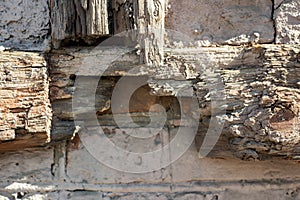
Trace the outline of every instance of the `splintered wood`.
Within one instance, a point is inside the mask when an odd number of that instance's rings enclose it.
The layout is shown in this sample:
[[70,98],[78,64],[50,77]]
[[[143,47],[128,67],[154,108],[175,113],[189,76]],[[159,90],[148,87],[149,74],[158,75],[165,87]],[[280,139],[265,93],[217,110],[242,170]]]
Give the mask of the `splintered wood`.
[[48,97],[49,89],[46,62],[43,57],[36,53],[10,52],[1,52],[0,55],[0,135],[0,151],[5,150],[12,150],[29,147],[42,146],[50,141],[51,112],[49,96]]
[[[195,48],[165,49],[165,63],[168,67],[161,71],[161,80],[149,85],[153,91],[161,91],[154,94],[167,97],[172,95],[172,90],[182,89],[183,85],[194,88],[199,102],[200,125],[196,139],[201,144],[208,128],[211,115],[211,92],[217,92],[207,87],[207,75],[195,66],[195,60],[203,55],[208,56],[215,64],[215,72],[221,79],[224,85],[227,110],[226,115],[220,117],[226,122],[221,137],[212,154],[218,155],[223,152],[230,152],[227,156],[232,154],[231,150],[234,150],[234,154],[243,159],[262,159],[271,156],[279,156],[296,158],[299,154],[300,130],[299,124],[300,108],[300,80],[299,47],[290,45],[259,45],[246,47],[239,46],[207,47],[200,50]],[[54,52],[50,55],[50,64],[53,66],[50,75],[54,81],[51,90],[58,90],[62,92],[51,92],[53,101],[55,121],[53,125],[54,135],[71,135],[73,130],[70,126],[73,122],[72,110],[70,109],[73,83],[67,79],[77,72],[81,65],[82,59],[91,55],[84,50],[70,48]],[[127,73],[128,67],[136,65],[139,59],[137,55],[132,54],[124,56],[119,64],[115,62],[105,76],[133,76]],[[105,91],[99,96],[99,100],[103,101],[99,108],[106,105],[106,100],[110,99],[109,92],[113,90],[114,81],[107,79],[102,84],[101,90]],[[145,74],[149,70],[149,74],[153,74],[152,68],[143,67],[134,75]],[[100,116],[103,125],[112,125],[109,116]],[[168,118],[173,125],[176,120]],[[147,104],[147,98],[143,103]]]
[[108,13],[107,0],[62,0],[60,1],[51,1],[52,5],[51,4],[52,37],[53,43],[55,47],[59,47],[61,42],[66,39],[74,39],[72,40],[81,39],[85,40],[88,42],[90,38],[89,37],[103,36],[109,34]]
[[158,67],[162,66],[163,62],[164,33],[165,9],[165,0],[150,0],[148,1],[139,1],[137,5],[137,18],[138,40],[140,47],[141,55],[140,59],[143,64],[151,65],[158,68]]
[[[130,109],[132,116],[143,124],[147,122],[145,114],[153,104],[163,102],[168,111],[169,130],[179,126],[188,126],[173,117],[181,111],[191,110],[199,115],[198,145],[203,145],[211,119],[216,117],[225,124],[222,130],[222,135],[211,154],[227,151],[243,159],[261,159],[273,156],[291,157],[299,160],[300,153],[300,47],[292,44],[299,42],[294,38],[299,28],[297,19],[292,15],[300,5],[292,1],[281,3],[266,1],[251,2],[244,0],[237,5],[232,1],[226,1],[222,3],[197,1],[161,0],[52,0],[49,5],[52,25],[52,46],[57,48],[67,44],[69,47],[51,51],[48,55],[51,83],[48,85],[47,68],[43,57],[33,53],[7,52],[0,52],[0,150],[43,145],[49,141],[50,123],[52,123],[51,138],[54,142],[72,138],[79,128],[74,126],[74,110],[72,106],[72,100],[76,87],[76,77],[87,75],[77,73],[85,59],[91,59],[94,64],[90,67],[85,65],[84,71],[97,70],[102,73],[101,86],[97,85],[95,112],[101,125],[115,127],[110,104],[111,95],[118,80],[124,76],[132,80],[140,76],[149,76],[150,80],[133,96],[131,104],[137,106]],[[89,45],[95,45],[98,38],[130,30],[131,36],[127,42],[126,34],[115,36],[109,39],[117,39],[114,44],[110,44],[97,53],[97,48],[81,46],[82,42]],[[178,97],[179,90],[182,98],[190,99],[197,98],[200,107],[195,108],[187,103],[180,109],[174,100]],[[212,110],[222,104],[213,104],[215,94],[223,94],[227,110],[221,114]],[[51,118],[50,99],[53,107],[53,119]],[[175,33],[167,29],[174,29],[184,34]],[[275,41],[287,44],[268,44]],[[78,47],[70,47],[75,41]],[[87,87],[86,92],[91,92],[92,88]],[[279,5],[274,11],[274,3]],[[134,40],[132,44],[128,45],[129,40]],[[216,79],[220,84],[213,85]],[[6,33],[5,40],[11,36]],[[123,48],[120,44],[128,44]],[[125,55],[121,52],[130,52]],[[188,35],[192,40],[186,39]],[[110,59],[115,56],[117,60]]]

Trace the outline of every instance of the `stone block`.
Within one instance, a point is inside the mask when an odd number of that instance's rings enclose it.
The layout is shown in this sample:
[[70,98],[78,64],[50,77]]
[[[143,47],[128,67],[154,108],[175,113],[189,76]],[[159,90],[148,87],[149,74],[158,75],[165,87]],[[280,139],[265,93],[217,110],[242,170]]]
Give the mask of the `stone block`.
[[272,19],[272,1],[266,0],[259,0],[255,1],[241,0],[242,1],[232,0],[219,1],[215,0],[191,0],[187,1],[177,0],[169,0],[166,21],[166,28],[175,30],[190,38],[187,40],[205,44],[215,43],[224,44],[230,44],[237,45],[250,42],[268,43],[274,41],[274,29]]
[[274,12],[275,16],[276,30],[276,43],[279,44],[299,44],[300,42],[300,15],[299,11],[300,7],[300,2],[296,0],[285,0],[280,3],[277,8]]
[[11,152],[1,153],[0,156],[0,182],[8,186],[14,183],[14,181],[37,182],[43,181],[47,182],[52,180],[51,167],[53,160],[53,149],[39,149],[41,150]]
[[[102,184],[133,183],[139,182],[146,183],[162,183],[170,181],[170,169],[169,167],[156,171],[147,173],[137,174],[123,172],[107,166],[96,159],[92,155],[83,145],[81,142],[79,142],[76,150],[76,145],[69,147],[67,155],[68,155],[67,168],[66,168],[68,176],[72,182],[77,182],[93,184]],[[123,148],[129,151],[142,152],[149,148],[154,148],[161,145],[161,143],[158,143],[156,137],[153,138],[153,145],[151,145],[151,142],[138,144],[136,140],[125,138],[124,140],[124,135],[121,130],[114,130],[107,133],[107,137],[110,137],[111,141],[115,143],[119,148]],[[111,152],[108,148],[107,153]],[[135,145],[135,149],[133,146],[130,145]],[[92,143],[90,146],[94,146]],[[102,144],[96,144],[97,146]],[[83,136],[86,137],[91,137],[89,136]],[[124,165],[126,164],[124,161]]]
[[0,1],[0,46],[10,49],[15,49],[33,51],[49,51],[50,49],[49,35],[50,27],[50,19],[49,0],[12,0],[8,1]]

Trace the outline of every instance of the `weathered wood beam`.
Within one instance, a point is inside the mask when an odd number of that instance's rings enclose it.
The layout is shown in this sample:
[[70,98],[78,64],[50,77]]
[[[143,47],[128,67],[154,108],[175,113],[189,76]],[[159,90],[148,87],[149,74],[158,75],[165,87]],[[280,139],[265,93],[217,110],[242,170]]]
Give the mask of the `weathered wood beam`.
[[46,144],[50,141],[50,131],[52,112],[51,112],[49,96],[49,82],[47,72],[47,67],[45,59],[40,55],[36,53],[12,52],[0,52],[0,136],[0,151],[13,150],[29,147],[42,146]]
[[163,65],[163,60],[164,52],[163,54],[164,40],[164,33],[165,29],[164,25],[165,19],[165,0],[149,0],[145,1],[139,1],[135,2],[136,12],[138,40],[140,47],[140,62],[143,64],[152,65],[158,67]]
[[[199,135],[205,135],[211,115],[210,91],[206,83],[206,76],[197,65],[196,60],[204,56],[215,64],[215,73],[220,77],[224,84],[226,101],[228,106],[226,116],[220,116],[226,121],[222,136],[222,145],[217,145],[215,150],[221,152],[229,146],[237,156],[246,159],[258,159],[270,156],[280,156],[297,158],[299,154],[300,130],[299,126],[300,106],[300,68],[299,61],[300,47],[291,45],[257,45],[253,46],[234,46],[212,47],[197,49],[193,48],[165,49],[164,53],[165,57],[164,62],[167,67],[158,72],[150,67],[144,66],[139,66],[140,72],[128,73],[132,67],[139,65],[139,57],[135,52],[123,56],[112,64],[106,72],[104,76],[138,76],[147,74],[151,77],[158,78],[154,85],[148,84],[153,90],[153,94],[160,96],[167,96],[174,95],[173,91],[180,89],[183,84],[195,88],[200,104],[199,113],[201,113]],[[53,103],[54,107],[54,117],[58,120],[53,122],[54,129],[63,132],[67,124],[72,123],[73,117],[72,109],[70,108],[74,81],[70,80],[81,66],[83,59],[89,56],[98,56],[92,55],[85,49],[74,49],[70,48],[53,52],[50,56],[51,71],[50,76],[54,78],[50,89]],[[98,96],[104,101],[99,106],[100,110],[105,107],[106,100],[110,99],[109,95],[105,97],[105,87],[112,92],[114,83],[106,80],[107,85],[102,88],[102,96]],[[106,117],[102,114],[101,120]],[[104,125],[114,125],[109,123]]]
[[140,0],[113,0],[112,3],[113,7],[114,19],[114,30],[116,34],[128,31],[132,36],[139,44],[140,56],[140,63],[150,65],[157,66],[162,66],[163,62],[164,33],[165,29],[164,25],[165,21],[165,8],[166,4],[165,0],[146,0],[148,1]]
[[126,31],[133,30],[137,28],[136,25],[136,18],[135,13],[134,0],[112,0],[113,18],[114,30],[114,34],[118,34],[123,32]]
[[54,47],[60,47],[60,42],[66,39],[83,39],[87,41],[87,42],[94,37],[99,36],[105,36],[109,34],[108,13],[107,0],[52,0],[51,3],[52,40]]

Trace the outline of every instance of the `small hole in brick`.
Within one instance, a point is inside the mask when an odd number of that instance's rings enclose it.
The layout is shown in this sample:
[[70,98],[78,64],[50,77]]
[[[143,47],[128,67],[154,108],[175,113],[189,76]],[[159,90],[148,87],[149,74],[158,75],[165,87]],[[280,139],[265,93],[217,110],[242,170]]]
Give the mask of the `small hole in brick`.
[[16,166],[19,166],[19,163],[15,163]]

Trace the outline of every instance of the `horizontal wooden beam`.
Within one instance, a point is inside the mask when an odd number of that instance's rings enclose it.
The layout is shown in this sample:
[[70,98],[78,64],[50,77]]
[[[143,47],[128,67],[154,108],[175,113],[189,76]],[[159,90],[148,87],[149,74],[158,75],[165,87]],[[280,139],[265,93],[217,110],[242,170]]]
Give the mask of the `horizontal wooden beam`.
[[49,93],[49,82],[47,72],[48,71],[46,62],[43,56],[36,53],[12,52],[0,52],[0,72],[1,76],[0,81],[0,151],[7,150],[14,150],[29,147],[42,146],[50,142],[50,130],[52,114],[50,106]]
[[[212,113],[212,94],[222,89],[210,87],[208,83],[218,77],[224,89],[224,95],[227,108],[227,115],[217,116],[226,121],[222,136],[228,139],[222,139],[223,143],[217,147],[221,152],[223,147],[230,146],[237,156],[246,159],[262,159],[269,156],[281,156],[297,158],[300,152],[298,151],[299,137],[300,86],[299,81],[300,68],[299,57],[300,47],[291,45],[255,45],[253,46],[236,46],[208,47],[199,49],[191,48],[166,49],[164,67],[159,70],[139,64],[139,58],[134,51],[115,60],[102,76],[108,77],[149,75],[151,79],[147,85],[152,89],[151,95],[164,96],[176,96],[176,90],[182,90],[182,85],[186,84],[188,90],[192,88],[195,92],[192,96],[197,96],[200,105],[197,109],[201,115],[199,119],[202,128],[198,131],[200,135],[205,135]],[[65,117],[53,122],[54,130],[62,130],[59,126],[72,121],[72,109],[60,105],[71,105],[72,92],[74,91],[74,80],[70,80],[79,70],[82,66],[82,59],[89,57],[96,58],[97,54],[90,54],[86,49],[70,48],[53,52],[50,57],[52,83],[50,89],[54,107],[54,117],[60,115]],[[102,85],[102,91],[113,91],[114,81],[110,80]],[[98,97],[103,101],[101,105],[105,107],[105,103],[110,97],[110,93],[104,93]],[[212,75],[205,70],[205,66],[210,66]],[[134,74],[129,69],[135,68]],[[107,49],[106,53],[114,51]],[[99,65],[99,70],[103,66]]]

